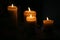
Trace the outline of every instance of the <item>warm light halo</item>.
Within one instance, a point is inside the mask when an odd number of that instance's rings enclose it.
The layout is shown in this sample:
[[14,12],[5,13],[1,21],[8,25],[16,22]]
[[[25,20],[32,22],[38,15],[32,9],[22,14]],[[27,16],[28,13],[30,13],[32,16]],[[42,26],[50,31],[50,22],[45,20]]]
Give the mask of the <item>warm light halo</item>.
[[13,8],[13,3],[12,6]]
[[28,10],[31,11],[30,7],[28,7]]
[[47,20],[50,20],[48,19],[50,18],[46,17]]
[[30,14],[30,18],[32,18],[32,14]]

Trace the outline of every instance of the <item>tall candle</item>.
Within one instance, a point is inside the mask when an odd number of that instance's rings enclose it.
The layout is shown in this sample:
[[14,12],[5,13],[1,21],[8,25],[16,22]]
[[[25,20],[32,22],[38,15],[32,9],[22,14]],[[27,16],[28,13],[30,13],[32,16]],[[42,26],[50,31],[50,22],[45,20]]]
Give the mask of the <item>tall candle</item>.
[[17,7],[12,4],[11,6],[8,6],[8,11],[12,12],[13,15],[17,17]]
[[11,6],[8,6],[8,10],[14,22],[17,22],[17,12],[18,8],[12,4]]
[[26,18],[26,21],[31,23],[32,22],[36,22],[36,17],[34,15],[33,17],[31,13],[29,17],[28,15]]

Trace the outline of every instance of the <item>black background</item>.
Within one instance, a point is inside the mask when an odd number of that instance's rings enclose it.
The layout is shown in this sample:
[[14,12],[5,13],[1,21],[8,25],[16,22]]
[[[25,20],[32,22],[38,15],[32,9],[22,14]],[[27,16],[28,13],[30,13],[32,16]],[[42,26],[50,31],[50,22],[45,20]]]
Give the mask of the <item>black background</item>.
[[[21,31],[19,31],[20,29],[23,30],[25,29],[20,25],[24,25],[21,23],[24,23],[24,14],[23,16],[24,11],[28,9],[29,6],[31,9],[31,10],[35,10],[37,13],[37,23],[38,25],[42,25],[42,21],[47,17],[48,17],[56,22],[54,22],[54,27],[55,27],[57,31],[58,28],[58,32],[56,32],[57,38],[60,38],[58,35],[60,35],[59,32],[60,34],[59,30],[60,26],[60,14],[59,16],[60,12],[60,9],[59,11],[60,7],[59,4],[60,4],[58,0],[56,1],[57,0],[52,1],[54,0],[0,0],[0,33],[2,36],[1,37],[3,38],[0,38],[5,40],[6,39],[10,40],[13,39],[14,40],[14,39],[18,40],[22,39],[20,40],[25,40],[23,39],[24,37],[24,31],[19,32]],[[19,30],[14,27],[12,26],[14,26],[12,22],[9,14],[8,15],[8,10],[7,9],[8,5],[11,5],[12,3],[18,7],[18,19],[19,27],[18,25]],[[43,37],[42,39],[44,39]],[[18,37],[18,35],[19,35],[19,36]],[[53,37],[52,36],[52,38],[53,38]]]

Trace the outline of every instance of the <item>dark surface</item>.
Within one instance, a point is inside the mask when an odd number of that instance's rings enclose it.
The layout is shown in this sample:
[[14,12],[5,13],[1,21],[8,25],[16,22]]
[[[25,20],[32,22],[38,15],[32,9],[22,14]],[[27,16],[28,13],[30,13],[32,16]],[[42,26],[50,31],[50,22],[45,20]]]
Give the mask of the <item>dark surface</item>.
[[[0,14],[0,33],[1,37],[0,40],[35,40],[48,39],[60,39],[60,17],[59,19],[60,15],[59,16],[60,11],[59,13],[60,9],[59,11],[60,8],[59,3],[60,5],[59,1],[55,1],[55,0],[54,1],[50,0],[49,1],[47,0],[41,1],[43,0],[19,0],[21,1],[17,0],[0,0],[0,11],[1,9]],[[23,18],[24,20],[23,16],[24,18],[23,13],[26,9],[27,10],[28,7],[31,7],[31,9],[36,11],[37,13],[37,24],[33,25],[35,24],[31,24],[25,23],[24,22]],[[13,22],[11,18],[11,14],[10,16],[7,9],[7,6],[12,4],[12,3],[18,7],[19,8],[18,11],[18,26],[16,27]],[[48,32],[45,28],[45,30],[42,29],[44,29],[42,24],[42,20],[45,19],[46,16],[50,17],[49,18],[54,20],[55,22],[54,21],[54,26],[52,26],[52,27],[48,29]]]

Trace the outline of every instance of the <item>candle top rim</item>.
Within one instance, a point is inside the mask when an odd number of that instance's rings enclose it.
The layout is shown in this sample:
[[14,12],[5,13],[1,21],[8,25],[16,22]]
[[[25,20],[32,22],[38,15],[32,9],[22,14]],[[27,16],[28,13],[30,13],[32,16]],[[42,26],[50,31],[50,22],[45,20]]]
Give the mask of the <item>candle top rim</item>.
[[[12,7],[11,5],[8,6]],[[16,6],[12,6],[14,7],[16,7]]]
[[17,7],[15,5],[14,7],[8,6],[8,9],[12,8],[13,9],[17,9]]
[[54,20],[43,20],[43,22],[54,22]]
[[51,19],[47,20],[46,19],[44,20],[49,21],[50,20],[51,21],[55,21]]
[[9,7],[16,7],[16,6],[12,4],[12,5],[7,6]]
[[33,10],[30,10],[32,11],[27,10],[24,12],[37,12]]

